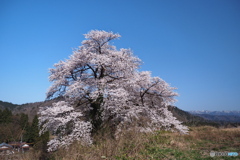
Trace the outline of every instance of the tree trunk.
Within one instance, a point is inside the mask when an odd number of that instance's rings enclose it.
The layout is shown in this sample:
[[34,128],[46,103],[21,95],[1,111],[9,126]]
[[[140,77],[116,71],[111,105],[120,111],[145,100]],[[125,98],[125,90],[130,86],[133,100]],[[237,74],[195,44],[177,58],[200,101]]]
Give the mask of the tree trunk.
[[103,98],[101,95],[95,102],[91,103],[91,107],[93,108],[90,112],[90,117],[92,121],[93,131],[93,133],[95,133],[101,128],[102,124],[101,114],[102,114],[101,106],[103,99]]

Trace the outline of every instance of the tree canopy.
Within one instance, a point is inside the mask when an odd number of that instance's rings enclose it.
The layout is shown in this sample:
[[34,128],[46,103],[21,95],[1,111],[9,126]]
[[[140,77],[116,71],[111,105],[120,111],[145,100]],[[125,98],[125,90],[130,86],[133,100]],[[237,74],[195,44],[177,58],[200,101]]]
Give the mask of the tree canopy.
[[166,107],[175,102],[175,98],[178,94],[173,91],[177,88],[172,87],[159,77],[152,77],[149,71],[140,71],[138,70],[142,62],[138,57],[134,56],[130,49],[123,49],[117,50],[115,46],[111,45],[111,41],[120,37],[120,35],[110,32],[96,30],[92,30],[88,34],[84,34],[86,39],[78,49],[74,50],[72,55],[67,60],[56,63],[53,69],[50,69],[49,81],[53,82],[47,93],[47,98],[51,99],[62,96],[65,99],[47,107],[41,108],[40,112],[39,123],[42,128],[40,134],[48,130],[57,136],[48,143],[50,152],[58,148],[67,146],[75,140],[78,140],[85,144],[92,144],[91,135],[106,124],[113,126],[116,137],[120,132],[126,125],[129,129],[134,128],[142,132],[150,132],[161,129],[167,130],[178,131],[183,133],[187,133],[187,127],[183,126],[172,114]]

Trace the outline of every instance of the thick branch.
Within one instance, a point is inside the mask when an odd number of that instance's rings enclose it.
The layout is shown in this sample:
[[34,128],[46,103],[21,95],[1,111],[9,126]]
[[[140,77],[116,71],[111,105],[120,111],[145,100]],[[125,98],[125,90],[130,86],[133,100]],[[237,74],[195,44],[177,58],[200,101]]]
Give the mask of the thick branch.
[[97,70],[99,69],[96,69],[96,71],[89,65],[87,63],[87,66],[91,69],[93,73],[95,78],[97,78]]

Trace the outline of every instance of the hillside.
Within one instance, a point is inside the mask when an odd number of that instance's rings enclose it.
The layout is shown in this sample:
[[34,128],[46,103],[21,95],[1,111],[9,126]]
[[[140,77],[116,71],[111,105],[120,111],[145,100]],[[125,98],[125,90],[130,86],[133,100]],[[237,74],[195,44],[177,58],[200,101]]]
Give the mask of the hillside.
[[[20,105],[13,104],[9,102],[6,102],[0,101],[0,105],[2,109],[7,108],[12,111],[13,114],[17,114],[24,113],[28,115],[29,117],[30,122],[37,113],[40,107],[49,106],[53,105],[51,104],[58,101],[62,98],[59,98],[57,99],[47,101],[31,103],[28,103]],[[206,125],[211,125],[216,126],[217,124],[209,120],[207,120],[197,115],[193,115],[174,106],[169,106],[168,108],[173,114],[176,118],[182,122],[187,125],[193,126]]]
[[2,109],[2,110],[6,108],[9,108],[7,109],[12,110],[18,106],[17,104],[13,104],[9,102],[5,102],[0,100],[0,109]]
[[23,113],[28,115],[29,117],[29,121],[32,121],[34,116],[38,114],[37,113],[40,107],[51,106],[52,104],[53,103],[58,101],[58,99],[53,99],[55,100],[51,100],[40,102],[28,103],[20,105],[14,104],[13,103],[0,101],[0,109],[2,109],[2,110],[6,108],[7,108],[12,111],[13,114],[18,114]]
[[196,115],[194,115],[188,112],[182,110],[174,106],[169,106],[168,109],[172,112],[175,117],[186,125],[191,126],[200,126],[205,125],[218,126],[219,124],[213,121],[206,119],[203,117]]

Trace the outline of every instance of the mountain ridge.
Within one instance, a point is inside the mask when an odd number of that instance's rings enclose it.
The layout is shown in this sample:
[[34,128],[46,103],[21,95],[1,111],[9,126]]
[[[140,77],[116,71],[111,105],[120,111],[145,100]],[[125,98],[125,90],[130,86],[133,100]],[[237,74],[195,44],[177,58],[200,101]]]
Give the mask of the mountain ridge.
[[199,116],[208,120],[209,120],[221,123],[227,123],[225,122],[234,123],[240,123],[240,111],[210,111],[205,110],[201,111],[187,111],[191,114],[194,115]]
[[191,111],[187,111],[193,114],[204,114],[219,115],[239,115],[240,117],[240,111],[236,110],[228,110],[216,111],[202,110],[193,110]]

